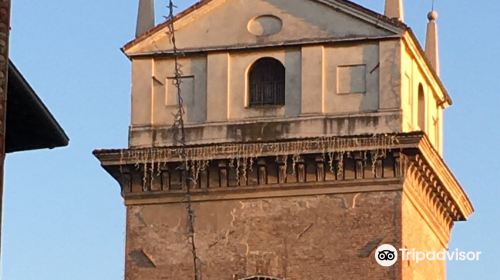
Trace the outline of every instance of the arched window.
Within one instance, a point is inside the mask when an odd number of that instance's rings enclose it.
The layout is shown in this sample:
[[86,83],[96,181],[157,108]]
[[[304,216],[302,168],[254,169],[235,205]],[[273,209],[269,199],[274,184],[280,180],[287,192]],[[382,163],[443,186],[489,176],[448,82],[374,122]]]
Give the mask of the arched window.
[[274,277],[266,276],[251,276],[253,277],[242,278],[239,280],[280,280],[282,279]]
[[285,105],[285,68],[280,61],[273,58],[266,57],[258,60],[251,66],[248,76],[249,94],[249,106],[281,105]]
[[424,131],[425,131],[426,114],[424,90],[422,84],[419,84],[418,93],[418,124],[421,130]]

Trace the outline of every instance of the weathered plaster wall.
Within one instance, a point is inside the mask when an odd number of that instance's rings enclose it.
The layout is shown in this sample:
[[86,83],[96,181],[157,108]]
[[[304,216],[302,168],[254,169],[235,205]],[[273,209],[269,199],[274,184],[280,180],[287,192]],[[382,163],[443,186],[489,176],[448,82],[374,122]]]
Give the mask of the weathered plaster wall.
[[392,110],[401,108],[400,102],[401,98],[401,41],[395,40],[391,41],[380,41],[380,70],[379,68],[380,75],[380,104],[379,109],[382,111]]
[[[444,94],[413,39],[406,33],[400,34],[401,30],[371,21],[370,17],[337,3],[337,8],[314,1],[291,0],[225,1],[212,1],[175,22],[178,48],[189,53],[180,60],[183,76],[181,89],[185,104],[187,126],[199,126],[192,129],[190,138],[201,144],[205,140],[220,142],[235,140],[227,136],[238,132],[229,132],[224,123],[239,124],[245,121],[274,121],[282,123],[284,119],[298,122],[298,117],[351,115],[376,112],[393,113],[388,125],[374,126],[358,126],[352,131],[343,130],[338,135],[397,132],[425,131],[438,151],[442,152],[442,127]],[[172,144],[172,140],[167,140],[165,128],[171,127],[176,109],[175,88],[172,83],[173,69],[172,60],[158,55],[153,60],[132,54],[154,52],[168,52],[172,48],[165,30],[157,32],[125,51],[132,57],[133,71],[132,102],[132,126],[130,141],[131,147],[141,147]],[[255,61],[263,57],[272,57],[282,62],[286,70],[285,106],[272,106],[264,108],[249,107],[247,71]],[[307,124],[303,123],[293,129],[278,130],[272,131],[278,136],[301,137]],[[419,106],[418,88],[421,84],[424,93],[423,106]],[[392,119],[401,116],[398,126],[392,126]],[[248,47],[264,44],[272,44],[255,50]],[[425,120],[419,125],[419,113],[422,109]],[[213,125],[205,131],[199,124]],[[377,122],[388,124],[387,119],[378,118]],[[293,46],[283,46],[284,42],[295,42]],[[326,38],[337,42],[325,43]]]
[[[186,123],[192,123],[242,120],[253,118],[297,117],[304,114],[330,114],[372,112],[377,111],[379,104],[379,52],[377,43],[365,43],[356,45],[351,44],[343,45],[261,50],[249,52],[212,53],[202,56],[185,57],[179,60],[183,78],[194,78],[194,87],[189,90],[181,87],[188,116]],[[176,93],[172,83],[174,68],[172,59],[154,58],[156,59],[133,59],[133,86],[132,90],[133,102],[133,125],[169,125],[173,122],[172,114],[176,108],[175,98],[168,96]],[[280,61],[286,69],[286,94],[285,107],[272,109],[252,108],[248,107],[248,70],[256,60],[263,57],[271,57]],[[340,74],[343,69],[357,67],[358,71]],[[345,92],[340,88],[364,89],[359,91]]]
[[[375,192],[364,193],[259,199],[199,202],[193,203],[196,218],[195,229],[198,254],[203,264],[202,271],[204,279],[234,280],[234,276],[248,276],[258,274],[277,276],[292,280],[315,279],[331,280],[333,275],[348,279],[400,279],[400,267],[382,268],[375,261],[371,252],[379,241],[399,246],[401,222],[400,209],[401,192]],[[126,270],[127,280],[148,279],[193,279],[192,257],[187,238],[186,205],[182,203],[175,204],[127,206],[127,255]]]
[[[267,120],[250,120],[228,123],[188,125],[185,130],[187,143],[192,144],[200,144],[249,141],[271,141],[301,137],[363,135],[376,133],[380,134],[398,132],[400,127],[400,114],[392,112],[384,113],[371,113],[328,116],[301,117],[293,119],[278,118]],[[133,127],[130,132],[130,144],[133,148],[170,145],[173,143],[173,136],[170,125],[165,127]]]
[[[371,112],[377,111],[379,107],[379,47],[377,42],[370,44],[366,44],[326,47],[324,51],[324,89],[323,112],[329,114],[348,113]],[[342,70],[356,67],[362,71],[354,72],[341,75]],[[309,94],[305,90],[304,95]],[[348,89],[347,92],[344,88]]]
[[[180,59],[183,77],[181,87],[186,112],[187,138],[190,143],[220,142],[248,140],[243,134],[248,130],[255,131],[256,120],[262,127],[251,137],[264,138],[262,134],[271,133],[275,139],[295,137],[326,135],[352,135],[370,133],[388,133],[401,131],[399,117],[399,103],[391,93],[399,92],[398,82],[379,74],[382,68],[398,69],[400,64],[390,55],[397,51],[398,45],[384,42],[370,42],[355,44],[322,45],[298,48],[283,48],[243,52],[211,53],[201,56],[187,57]],[[169,129],[174,122],[173,115],[177,111],[175,89],[172,83],[174,65],[172,59],[157,58],[153,59],[133,59],[132,118],[130,145],[134,147],[159,146],[173,143]],[[248,107],[248,70],[256,60],[263,57],[272,57],[282,62],[286,69],[285,96],[285,106]],[[382,113],[377,114],[379,107],[384,109]],[[385,55],[384,60],[379,60],[379,55]]]
[[[185,112],[185,123],[197,123],[206,121],[207,109],[207,60],[206,56],[193,56],[186,58],[181,58],[178,62],[182,65],[181,94],[183,99]],[[174,121],[174,114],[178,111],[177,93],[177,89],[174,84],[175,68],[173,60],[167,59],[155,58],[153,65],[153,74],[152,78],[153,90],[152,95],[153,95],[151,107],[153,117],[152,122],[153,126],[159,126],[172,125]],[[148,106],[148,103],[141,106]]]
[[[180,61],[183,76],[181,90],[185,103],[187,131],[187,137],[191,143],[238,141],[247,140],[243,135],[245,130],[256,131],[245,124],[258,122],[264,126],[254,137],[260,138],[265,133],[272,133],[276,139],[307,136],[330,135],[352,135],[356,134],[425,131],[434,147],[442,154],[443,138],[443,93],[424,68],[425,64],[422,58],[416,57],[408,45],[401,40],[386,40],[377,42],[360,42],[356,44],[327,44],[323,45],[267,49],[263,50],[226,52],[184,57]],[[132,94],[132,121],[130,145],[136,147],[172,144],[171,134],[168,130],[173,122],[173,115],[177,109],[176,90],[172,83],[174,65],[170,58],[134,58],[132,64],[133,75]],[[248,107],[248,70],[255,61],[263,57],[271,57],[280,61],[286,67],[285,106],[257,107]],[[311,118],[322,116],[338,124],[331,130],[329,123],[315,120],[311,124]],[[370,122],[362,124],[356,116],[373,114]],[[419,87],[423,89],[423,107],[419,103]],[[420,114],[423,114],[423,123],[419,124]]]
[[152,108],[153,66],[154,60],[150,58],[145,58],[139,59],[140,58],[132,60],[132,84],[131,105],[132,109],[131,116],[131,126],[143,126],[152,124]]
[[[436,149],[441,153],[443,149],[443,136],[442,132],[443,124],[443,110],[439,96],[442,96],[441,90],[435,87],[433,82],[424,71],[422,67],[422,58],[419,59],[414,56],[408,47],[403,45],[402,68],[401,106],[403,113],[403,118],[402,123],[404,132],[419,131],[425,131]],[[424,127],[419,126],[419,86],[423,87],[425,108],[424,117],[425,115]]]

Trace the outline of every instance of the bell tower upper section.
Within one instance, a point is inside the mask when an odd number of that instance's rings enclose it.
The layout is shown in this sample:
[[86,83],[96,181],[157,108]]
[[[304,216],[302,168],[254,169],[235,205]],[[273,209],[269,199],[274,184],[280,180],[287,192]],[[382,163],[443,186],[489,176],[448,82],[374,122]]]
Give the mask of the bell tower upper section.
[[[181,58],[181,93],[184,103],[187,143],[196,144],[277,140],[305,137],[342,136],[424,131],[436,150],[442,151],[443,110],[452,103],[435,69],[437,60],[437,29],[434,14],[430,21],[429,33],[434,35],[434,40],[428,40],[425,52],[410,29],[402,21],[402,1],[387,1],[385,17],[348,1],[316,1],[312,0],[268,1],[231,1],[211,0],[198,3],[175,18],[176,35]],[[132,62],[132,116],[129,141],[131,148],[157,147],[176,145],[171,130],[177,108],[177,90],[174,84],[173,52],[166,24],[160,24],[126,45],[123,50]],[[143,4],[139,21],[143,26],[149,24],[151,16],[144,10],[149,4]]]
[[[439,77],[439,71],[436,13],[430,13],[425,51],[403,21],[403,0],[387,0],[385,16],[345,0],[203,0],[162,24],[144,32],[122,49],[132,62],[132,112],[128,149],[94,150],[103,167],[119,182],[127,211],[126,279],[200,279],[201,275],[210,279],[325,279],[332,275],[352,279],[445,279],[445,262],[417,263],[400,261],[390,268],[380,267],[372,257],[378,244],[391,244],[396,248],[415,248],[424,251],[440,251],[447,248],[453,224],[467,220],[474,210],[465,192],[441,157],[443,112],[452,102]],[[142,27],[152,23],[152,0],[141,0],[139,22]]]

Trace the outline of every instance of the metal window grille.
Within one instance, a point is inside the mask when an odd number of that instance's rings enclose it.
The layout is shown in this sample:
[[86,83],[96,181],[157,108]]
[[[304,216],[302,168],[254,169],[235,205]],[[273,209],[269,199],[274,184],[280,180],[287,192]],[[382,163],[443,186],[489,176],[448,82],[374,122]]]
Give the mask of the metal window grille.
[[278,60],[271,58],[262,58],[255,62],[251,68],[249,74],[249,87],[250,99],[249,106],[281,105],[285,105],[285,67]]

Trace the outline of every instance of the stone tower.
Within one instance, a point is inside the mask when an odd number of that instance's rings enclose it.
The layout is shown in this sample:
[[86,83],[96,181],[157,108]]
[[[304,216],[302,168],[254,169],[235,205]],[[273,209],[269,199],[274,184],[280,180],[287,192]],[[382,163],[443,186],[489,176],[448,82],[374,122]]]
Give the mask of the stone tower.
[[[132,63],[132,114],[128,149],[94,151],[103,166],[120,184],[127,211],[125,280],[179,279],[289,279],[445,279],[445,263],[400,261],[390,267],[379,266],[373,257],[379,244],[391,244],[397,248],[437,251],[447,248],[454,222],[466,220],[473,211],[470,201],[442,158],[443,142],[443,111],[452,101],[432,64],[411,30],[402,21],[402,1],[389,1],[385,16],[344,0],[203,0],[173,18],[177,47],[183,56],[175,52],[168,31],[171,22],[160,24],[124,46],[123,50]],[[178,110],[177,79],[184,105],[185,145],[179,144],[175,115]],[[183,73],[175,72],[175,56]],[[435,41],[429,42],[428,53],[432,53]]]

